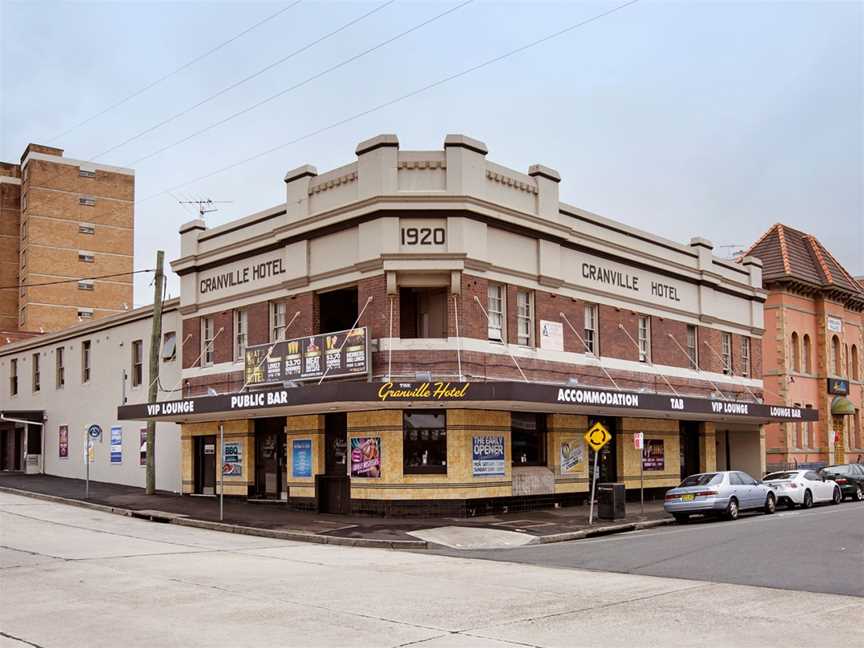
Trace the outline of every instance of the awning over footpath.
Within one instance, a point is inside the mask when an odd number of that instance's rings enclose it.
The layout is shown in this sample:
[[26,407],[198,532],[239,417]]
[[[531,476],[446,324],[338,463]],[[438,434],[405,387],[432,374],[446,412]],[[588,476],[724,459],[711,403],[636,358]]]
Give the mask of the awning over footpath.
[[837,396],[833,398],[831,405],[831,414],[835,416],[840,416],[855,415],[855,405],[847,398],[843,396]]
[[123,406],[118,407],[118,420],[159,420],[179,422],[195,422],[393,408],[434,408],[509,409],[594,415],[756,423],[818,420],[818,412],[814,409],[750,402],[722,400],[639,392],[608,390],[586,387],[514,382],[475,382],[375,383],[352,381],[293,387],[275,387],[260,390]]

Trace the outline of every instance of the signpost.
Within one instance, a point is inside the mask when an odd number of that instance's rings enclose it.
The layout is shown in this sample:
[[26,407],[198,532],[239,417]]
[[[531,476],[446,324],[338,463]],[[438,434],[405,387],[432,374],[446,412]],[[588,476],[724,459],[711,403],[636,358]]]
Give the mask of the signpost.
[[221,523],[224,518],[224,481],[225,453],[224,430],[224,424],[220,421],[219,426],[220,442],[220,452],[219,457],[220,461],[219,482],[220,486],[219,509],[219,519]]
[[640,510],[641,514],[644,514],[644,477],[643,473],[644,469],[644,433],[640,432],[636,432],[633,436],[634,440],[634,448],[639,450],[640,456]]
[[594,499],[596,490],[597,472],[599,452],[612,438],[610,433],[600,422],[596,422],[584,435],[586,442],[595,452],[594,467],[593,468],[589,515],[589,527],[593,522],[593,517]]
[[102,432],[101,427],[97,424],[93,424],[88,427],[86,431],[85,441],[84,459],[86,468],[85,489],[85,499],[89,499],[89,488],[91,452],[93,442],[96,440],[101,438]]

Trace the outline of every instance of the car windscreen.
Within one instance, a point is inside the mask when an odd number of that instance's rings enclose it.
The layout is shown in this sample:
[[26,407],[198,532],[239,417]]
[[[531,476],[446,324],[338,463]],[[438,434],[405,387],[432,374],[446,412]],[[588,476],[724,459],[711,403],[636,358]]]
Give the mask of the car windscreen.
[[681,482],[680,487],[703,486],[718,484],[722,482],[722,474],[716,473],[707,473],[703,474],[692,475],[688,477]]
[[778,472],[769,474],[764,477],[764,481],[785,480],[789,480],[794,479],[798,476],[798,472]]
[[851,474],[852,470],[850,465],[837,465],[835,466],[831,466],[824,468],[819,472],[824,472],[838,474],[846,475]]

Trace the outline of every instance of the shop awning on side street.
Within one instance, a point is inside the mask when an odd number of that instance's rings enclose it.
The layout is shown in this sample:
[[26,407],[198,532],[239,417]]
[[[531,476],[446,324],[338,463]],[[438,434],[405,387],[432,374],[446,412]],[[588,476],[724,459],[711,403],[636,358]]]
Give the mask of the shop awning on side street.
[[122,406],[118,408],[118,420],[159,420],[179,422],[193,422],[378,409],[436,408],[504,409],[598,415],[709,421],[733,421],[759,423],[818,420],[818,410],[753,402],[722,400],[641,392],[621,391],[563,385],[516,382],[462,382],[376,383],[351,381],[292,387],[272,387],[259,390]]

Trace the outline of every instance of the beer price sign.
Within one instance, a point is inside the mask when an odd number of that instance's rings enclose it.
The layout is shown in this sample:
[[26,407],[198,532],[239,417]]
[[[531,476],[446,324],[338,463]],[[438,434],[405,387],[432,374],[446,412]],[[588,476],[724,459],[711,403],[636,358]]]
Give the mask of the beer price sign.
[[305,337],[248,347],[245,354],[245,379],[249,385],[272,384],[291,380],[298,381],[326,378],[367,375],[369,371],[368,352],[368,333],[366,327]]

